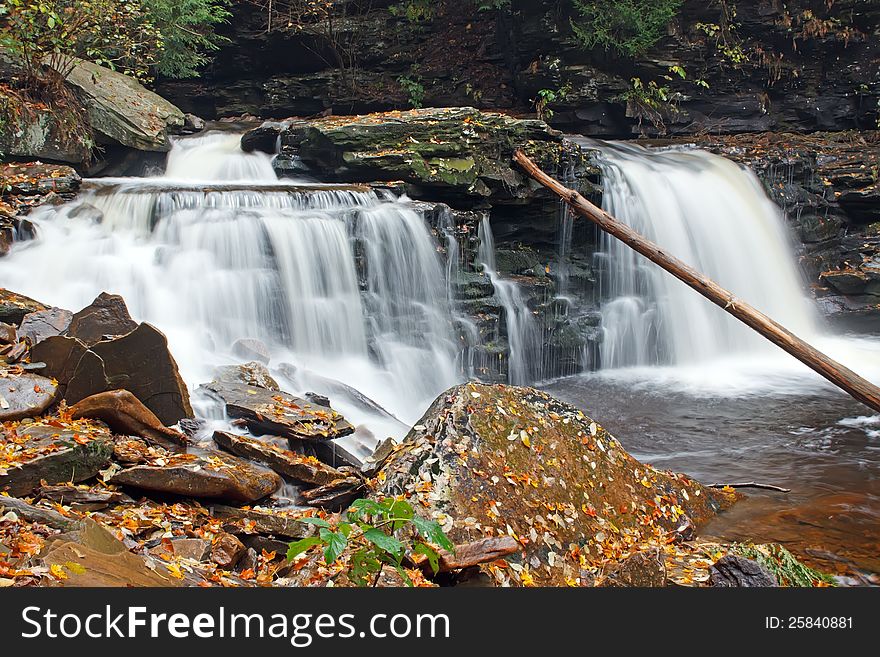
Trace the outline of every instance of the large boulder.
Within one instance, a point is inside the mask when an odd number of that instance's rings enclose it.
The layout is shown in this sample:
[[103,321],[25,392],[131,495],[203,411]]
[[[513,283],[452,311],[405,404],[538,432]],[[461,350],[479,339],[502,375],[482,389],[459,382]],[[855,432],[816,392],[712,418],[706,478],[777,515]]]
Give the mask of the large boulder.
[[[49,109],[40,106],[28,105],[24,111],[15,116],[12,120],[5,123],[0,130],[0,151],[8,156],[42,159],[78,164],[88,160],[93,144],[85,135],[71,134],[61,119]],[[8,99],[0,91],[0,101]]]
[[53,336],[63,334],[68,328],[73,317],[71,311],[54,307],[46,310],[38,311],[27,314],[23,319],[18,331],[19,336],[26,339],[33,345]]
[[453,198],[460,204],[474,203],[490,199],[495,203],[517,203],[545,193],[513,166],[512,158],[514,150],[522,148],[544,167],[554,168],[569,157],[577,157],[576,149],[569,148],[559,132],[551,129],[541,121],[515,118],[465,107],[441,109],[434,108],[346,117],[333,116],[306,122],[294,122],[281,133],[281,153],[275,164],[280,168],[302,165],[337,180],[352,182],[389,181],[404,181],[411,184],[420,198]]
[[74,404],[94,394],[119,389],[127,390],[140,400],[166,426],[193,416],[186,385],[179,373],[176,362],[168,349],[167,340],[161,332],[150,324],[143,323],[126,335],[88,345],[76,337],[58,336],[48,337],[31,350],[31,360],[46,363],[45,373],[57,379],[59,386],[59,396]]
[[131,318],[124,300],[121,296],[102,292],[91,304],[73,315],[66,331],[67,335],[77,338],[90,347],[109,336],[121,336],[129,333],[138,327],[138,323]]
[[[631,457],[616,439],[583,412],[535,389],[471,383],[453,388],[441,395],[386,462],[377,480],[376,496],[406,495],[416,509],[438,521],[456,545],[488,537],[508,535],[521,542],[523,553],[508,558],[506,564],[483,565],[484,571],[498,584],[569,585],[591,583],[598,572],[610,570],[632,553],[661,544],[683,523],[701,524],[735,499],[733,495],[707,488],[684,475],[660,471]],[[638,579],[628,574],[626,581]]]
[[87,111],[89,122],[98,136],[138,150],[153,151],[166,151],[170,149],[169,134],[179,131],[185,124],[184,113],[174,105],[141,85],[133,78],[89,62],[79,60],[67,77],[67,82],[74,88]]

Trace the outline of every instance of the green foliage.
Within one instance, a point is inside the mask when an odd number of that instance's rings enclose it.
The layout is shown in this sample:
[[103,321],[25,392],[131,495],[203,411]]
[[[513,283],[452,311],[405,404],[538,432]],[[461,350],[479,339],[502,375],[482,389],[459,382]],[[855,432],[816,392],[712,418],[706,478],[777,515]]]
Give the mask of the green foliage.
[[407,95],[410,106],[417,109],[422,107],[425,95],[425,89],[419,77],[401,76],[397,80],[401,87]]
[[756,545],[746,544],[735,544],[732,549],[737,553],[746,558],[754,560],[769,570],[781,585],[791,587],[835,586],[835,579],[830,575],[813,569],[800,562],[792,553],[782,546],[777,544]]
[[156,72],[166,77],[177,78],[193,77],[198,75],[198,69],[210,61],[207,54],[218,49],[227,39],[214,33],[215,26],[226,21],[231,15],[226,8],[227,0],[141,0],[149,22],[159,30],[162,38],[162,43],[158,60],[155,66]]
[[141,5],[134,0],[1,0],[0,13],[4,19],[0,29],[0,45],[19,61],[24,71],[24,86],[34,88],[58,78],[50,71],[56,71],[62,80],[71,69],[76,58],[83,58],[143,78],[154,63],[161,48],[161,36]]
[[476,4],[478,11],[490,11],[494,10],[496,11],[509,8],[512,0],[477,0]]
[[404,18],[413,23],[421,22],[430,20],[434,18],[436,12],[432,0],[405,0],[389,7],[389,11],[395,16]]
[[543,89],[539,90],[534,101],[536,112],[539,119],[546,121],[552,118],[554,111],[548,106],[552,103],[564,100],[571,91],[570,85],[567,85],[559,89],[554,90],[550,89]]
[[384,565],[391,565],[410,586],[413,582],[404,569],[404,559],[409,555],[424,555],[435,574],[439,567],[438,547],[451,552],[455,548],[438,523],[418,516],[408,501],[392,498],[379,501],[364,499],[356,500],[347,511],[345,519],[334,526],[320,518],[303,518],[299,521],[318,527],[318,535],[290,543],[287,555],[288,560],[293,560],[317,547],[322,548],[325,564],[330,565],[337,561],[348,548],[350,552],[348,575],[359,587],[375,583]]
[[635,57],[644,53],[665,35],[667,26],[678,13],[683,0],[572,0],[578,19],[572,21],[572,28],[577,42],[585,48],[590,49],[597,47],[615,51],[629,57]]
[[173,77],[197,75],[197,68],[208,61],[205,53],[217,48],[223,40],[213,33],[213,27],[230,16],[225,7],[226,0],[0,0],[0,44],[21,64],[23,71],[22,86],[34,90],[52,83],[56,88],[73,67],[76,58],[82,58],[148,82],[154,72]]

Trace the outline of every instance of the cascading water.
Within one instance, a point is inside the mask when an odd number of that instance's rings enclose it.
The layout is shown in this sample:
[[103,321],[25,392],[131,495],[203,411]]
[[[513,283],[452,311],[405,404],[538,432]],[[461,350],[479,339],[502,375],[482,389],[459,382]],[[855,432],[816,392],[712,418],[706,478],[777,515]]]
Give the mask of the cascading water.
[[504,310],[508,344],[508,381],[514,385],[527,385],[541,378],[540,368],[542,347],[541,329],[528,307],[519,287],[515,282],[503,279],[497,272],[494,238],[489,217],[485,216],[480,223],[479,234],[478,262],[482,265],[493,286],[496,295]]
[[[748,169],[707,151],[680,148],[653,150],[627,144],[608,144],[575,137],[574,141],[597,153],[596,161],[603,174],[603,209],[692,266],[824,352],[874,381],[880,376],[880,343],[870,338],[832,335],[824,331],[814,304],[806,295],[782,211],[769,200],[756,176]],[[797,394],[833,386],[682,283],[617,240],[603,233],[596,259],[599,272],[603,336],[600,352],[600,375],[648,387],[660,384],[666,392],[674,388],[699,395]]]
[[[41,208],[31,216],[38,229],[38,240],[22,243],[0,263],[0,278],[6,286],[64,308],[80,309],[103,290],[123,295],[134,317],[151,322],[165,332],[186,380],[193,386],[210,379],[215,365],[236,361],[228,352],[238,338],[260,338],[272,349],[273,366],[287,361],[295,367],[285,369],[292,393],[312,390],[332,397],[335,406],[355,422],[365,424],[376,438],[401,434],[406,428],[390,416],[413,423],[436,394],[457,382],[456,349],[443,269],[432,236],[421,216],[404,203],[368,191],[294,186],[277,181],[268,155],[240,151],[238,135],[212,134],[174,142],[165,175],[157,178],[89,180],[77,200],[57,208]],[[373,417],[338,393],[340,378],[390,412],[386,417]]]
[[[615,145],[604,148],[598,161],[603,173],[604,209],[796,333],[807,336],[817,334],[817,318],[804,294],[780,210],[766,197],[755,174],[719,156],[697,150],[650,152],[632,145]],[[601,248],[604,255],[602,282],[604,339],[601,351],[603,368],[664,364],[683,365],[738,353],[753,353],[775,350],[773,346],[621,242],[603,233]]]

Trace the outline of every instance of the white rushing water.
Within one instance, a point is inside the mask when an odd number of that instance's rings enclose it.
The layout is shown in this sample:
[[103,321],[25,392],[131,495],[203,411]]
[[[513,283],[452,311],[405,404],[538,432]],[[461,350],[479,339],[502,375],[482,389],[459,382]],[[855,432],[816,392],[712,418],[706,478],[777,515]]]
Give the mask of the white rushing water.
[[[631,144],[601,144],[598,161],[603,175],[603,209],[659,245],[800,336],[871,379],[880,380],[880,344],[874,339],[833,337],[824,329],[813,301],[807,298],[782,211],[770,201],[754,173],[720,156],[694,149],[648,150]],[[644,385],[683,389],[702,394],[796,393],[828,385],[801,364],[685,285],[617,240],[603,233],[599,258],[604,339],[601,348],[602,374]]]
[[527,385],[542,378],[540,370],[542,343],[541,328],[529,308],[516,282],[504,279],[497,273],[494,238],[489,217],[485,216],[479,225],[479,243],[477,259],[492,283],[495,293],[504,311],[508,348],[508,382],[514,385]]
[[[39,208],[31,217],[38,229],[38,240],[21,243],[0,264],[0,278],[5,286],[56,306],[79,310],[103,290],[123,295],[134,318],[153,323],[164,332],[190,388],[210,380],[217,365],[241,361],[230,354],[233,343],[240,338],[258,338],[270,346],[273,372],[291,393],[314,391],[329,396],[334,406],[360,427],[365,446],[388,435],[401,436],[407,428],[389,415],[413,424],[436,395],[458,381],[455,343],[443,267],[433,238],[422,216],[403,202],[364,191],[327,190],[300,192],[277,181],[268,154],[241,152],[238,135],[212,134],[175,142],[163,177],[93,181],[94,188],[64,206]],[[363,393],[391,414],[372,413],[346,395],[341,381]]]

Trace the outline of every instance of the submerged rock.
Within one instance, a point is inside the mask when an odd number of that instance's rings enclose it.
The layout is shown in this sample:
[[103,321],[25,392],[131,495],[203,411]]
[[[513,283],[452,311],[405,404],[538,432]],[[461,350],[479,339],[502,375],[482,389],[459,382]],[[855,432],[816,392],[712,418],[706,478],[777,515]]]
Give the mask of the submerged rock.
[[471,384],[456,387],[442,394],[382,467],[376,494],[381,496],[406,495],[420,512],[437,520],[456,544],[493,536],[513,536],[523,547],[523,554],[509,557],[507,569],[491,564],[483,567],[498,584],[578,585],[591,581],[590,572],[618,563],[633,551],[658,544],[687,517],[700,524],[734,501],[734,496],[705,487],[683,475],[659,471],[630,457],[616,439],[581,411],[535,389]]
[[262,341],[254,339],[247,338],[237,340],[232,346],[232,351],[234,355],[244,359],[254,359],[264,364],[268,364],[272,358],[269,349]]
[[218,381],[226,383],[243,383],[250,386],[254,386],[263,388],[273,391],[279,391],[280,387],[264,364],[256,361],[252,361],[241,365],[231,365],[218,368],[215,374]]
[[281,486],[281,479],[276,473],[225,453],[217,451],[206,451],[202,453],[178,454],[155,460],[149,465],[139,465],[117,472],[108,483],[133,487],[146,491],[190,497],[225,500],[243,503],[252,503],[274,493]]

